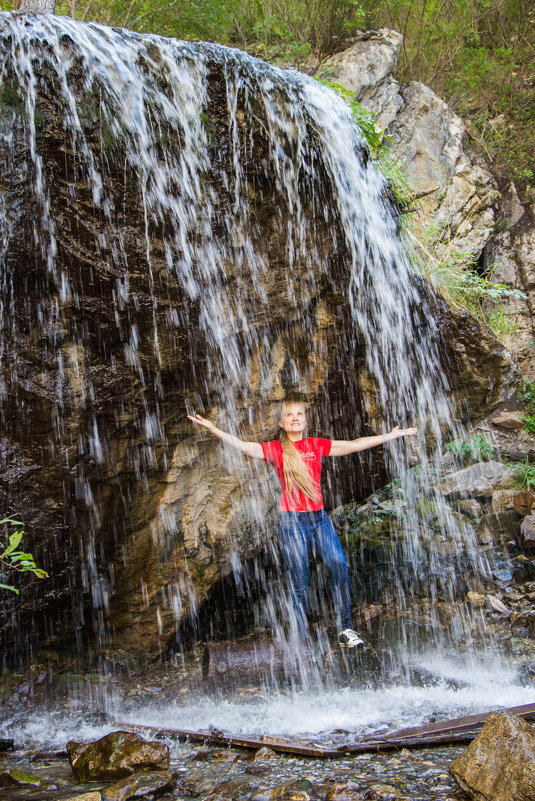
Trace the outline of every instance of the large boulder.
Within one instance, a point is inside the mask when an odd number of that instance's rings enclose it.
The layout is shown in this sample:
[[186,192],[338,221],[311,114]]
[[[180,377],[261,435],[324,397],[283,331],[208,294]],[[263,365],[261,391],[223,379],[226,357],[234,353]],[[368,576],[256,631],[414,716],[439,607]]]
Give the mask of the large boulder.
[[[410,188],[416,193],[429,193],[419,204],[414,220],[425,241],[437,245],[437,255],[451,249],[457,259],[461,253],[481,263],[492,275],[492,280],[525,294],[527,298],[513,294],[500,302],[504,323],[503,339],[514,354],[525,376],[535,381],[535,352],[533,346],[535,327],[535,205],[533,198],[521,201],[513,182],[500,193],[489,168],[470,143],[463,120],[428,87],[418,82],[400,84],[394,77],[402,44],[401,34],[386,29],[361,34],[355,43],[329,60],[333,78],[355,93],[357,100],[376,115],[379,123],[392,138],[391,153],[404,167]],[[494,301],[489,300],[489,313],[493,312]]]
[[398,61],[404,37],[396,31],[386,29],[361,33],[350,47],[330,57],[328,63],[328,80],[338,82],[350,91],[354,92],[356,100],[376,115],[379,124],[384,130],[394,121],[403,105],[399,84],[393,77]]
[[514,486],[515,478],[512,470],[506,465],[499,462],[490,461],[475,464],[455,472],[444,477],[441,482],[441,492],[448,497],[483,497],[492,498],[494,491],[509,489]]
[[169,747],[161,742],[146,740],[132,732],[115,731],[93,742],[71,741],[67,743],[67,750],[75,779],[81,782],[97,780],[107,780],[122,779],[139,771],[167,771],[170,763]]
[[451,763],[450,772],[460,787],[473,801],[535,801],[535,735],[533,726],[522,719],[510,713],[496,712],[489,716],[481,731],[465,751]]

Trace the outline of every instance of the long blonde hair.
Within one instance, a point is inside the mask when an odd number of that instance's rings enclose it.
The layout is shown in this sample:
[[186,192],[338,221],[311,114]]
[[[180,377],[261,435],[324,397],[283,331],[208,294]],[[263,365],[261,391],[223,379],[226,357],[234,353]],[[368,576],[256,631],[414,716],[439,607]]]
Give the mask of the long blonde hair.
[[[318,502],[320,495],[320,487],[312,478],[303,459],[285,430],[281,428],[279,436],[283,451],[283,470],[285,487],[288,495],[291,497],[296,487],[307,497],[314,502]],[[306,413],[308,406],[300,401],[286,401],[281,405],[280,414],[280,421],[283,422],[285,410],[290,406],[300,406]]]

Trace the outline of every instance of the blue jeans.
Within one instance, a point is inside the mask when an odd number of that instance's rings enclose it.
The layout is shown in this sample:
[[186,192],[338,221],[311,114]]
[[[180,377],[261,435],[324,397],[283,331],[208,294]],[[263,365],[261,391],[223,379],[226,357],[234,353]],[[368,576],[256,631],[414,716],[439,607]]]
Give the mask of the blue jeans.
[[341,620],[341,629],[350,628],[352,624],[351,613],[350,588],[347,563],[344,551],[330,519],[324,510],[308,512],[279,512],[278,538],[284,565],[289,574],[291,587],[291,598],[297,619],[298,631],[305,636],[308,630],[307,615],[307,608],[309,577],[309,551],[311,547],[315,555],[320,555],[328,570],[336,608]]

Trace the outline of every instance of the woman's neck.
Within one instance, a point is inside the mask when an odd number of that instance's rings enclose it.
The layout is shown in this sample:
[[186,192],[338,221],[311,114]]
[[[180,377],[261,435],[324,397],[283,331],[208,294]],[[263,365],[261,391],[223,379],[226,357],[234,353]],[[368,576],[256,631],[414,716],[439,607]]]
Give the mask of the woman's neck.
[[290,440],[290,441],[295,442],[300,440],[303,439],[303,432],[287,432],[287,435]]

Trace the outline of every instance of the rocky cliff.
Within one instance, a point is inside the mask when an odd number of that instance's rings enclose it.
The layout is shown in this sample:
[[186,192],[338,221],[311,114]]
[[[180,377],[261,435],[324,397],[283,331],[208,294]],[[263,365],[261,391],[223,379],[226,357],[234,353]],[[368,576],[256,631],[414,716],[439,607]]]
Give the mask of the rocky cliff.
[[526,294],[527,300],[515,296],[500,303],[508,318],[509,335],[507,341],[524,375],[532,381],[535,376],[535,325],[533,287],[535,283],[535,215],[533,197],[521,203],[513,181],[500,192],[492,173],[492,167],[471,142],[462,119],[456,114],[428,87],[418,82],[400,85],[394,76],[403,39],[400,33],[386,29],[362,34],[351,47],[329,59],[329,80],[336,80],[355,93],[357,100],[376,115],[378,122],[392,138],[391,153],[405,168],[410,187],[416,193],[428,193],[418,205],[416,227],[425,239],[442,241],[444,247],[471,257],[494,281]]
[[[298,391],[317,405],[316,432],[340,438],[376,431],[414,415],[431,420],[435,395],[453,401],[455,417],[477,419],[506,397],[517,375],[508,354],[478,322],[449,308],[408,271],[396,240],[396,221],[381,180],[369,167],[366,150],[334,101],[309,82],[224,48],[188,45],[59,20],[1,14],[0,201],[2,280],[2,499],[4,509],[25,519],[28,546],[52,576],[47,582],[25,587],[20,606],[4,596],[4,644],[23,659],[60,649],[64,654],[113,647],[152,657],[168,647],[187,620],[194,625],[201,607],[228,574],[239,577],[243,565],[267,548],[273,533],[274,483],[265,466],[247,464],[192,428],[184,415],[191,406],[248,438],[268,439],[276,432],[276,404],[289,392]],[[382,453],[331,467],[326,480],[329,506],[364,496],[387,477]],[[454,158],[457,183],[465,168]]]

